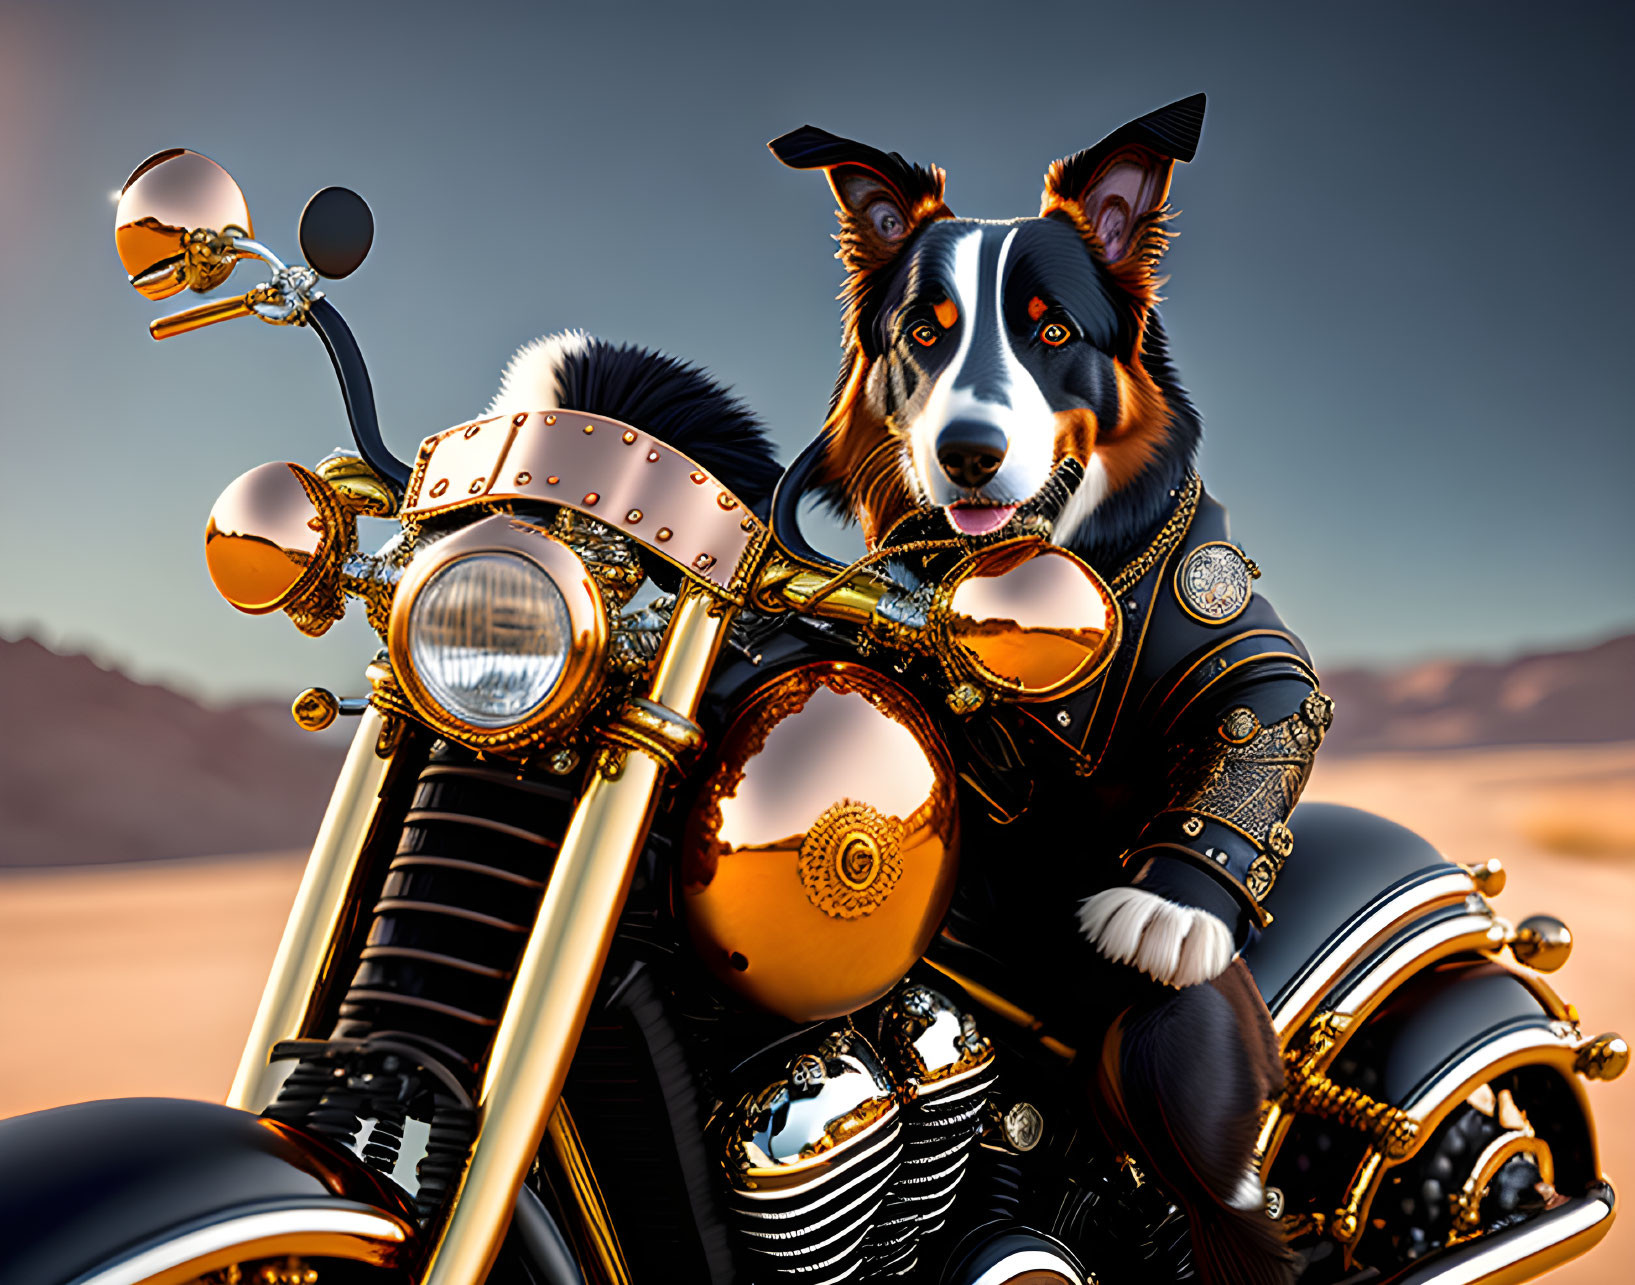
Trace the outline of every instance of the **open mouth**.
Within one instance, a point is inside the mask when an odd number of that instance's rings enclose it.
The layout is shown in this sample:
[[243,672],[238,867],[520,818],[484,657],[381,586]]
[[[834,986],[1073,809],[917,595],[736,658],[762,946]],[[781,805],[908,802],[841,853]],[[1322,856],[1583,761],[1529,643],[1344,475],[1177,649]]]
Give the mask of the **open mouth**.
[[956,502],[945,509],[950,522],[962,534],[972,536],[989,535],[1003,527],[1017,511],[1018,505],[986,505],[963,502]]

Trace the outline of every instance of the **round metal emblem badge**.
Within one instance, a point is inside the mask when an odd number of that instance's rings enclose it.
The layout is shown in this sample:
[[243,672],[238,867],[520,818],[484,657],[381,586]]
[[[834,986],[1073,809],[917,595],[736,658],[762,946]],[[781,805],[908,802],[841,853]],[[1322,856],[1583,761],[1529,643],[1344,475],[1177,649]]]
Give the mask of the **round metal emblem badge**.
[[865,803],[845,799],[827,810],[810,829],[799,851],[798,873],[808,898],[819,910],[834,918],[853,919],[869,915],[888,899],[902,872],[901,824]]
[[1225,623],[1239,616],[1248,604],[1251,595],[1252,575],[1246,559],[1236,547],[1226,542],[1210,542],[1199,546],[1190,552],[1177,568],[1175,584],[1176,594],[1184,610],[1197,619],[1209,624]]

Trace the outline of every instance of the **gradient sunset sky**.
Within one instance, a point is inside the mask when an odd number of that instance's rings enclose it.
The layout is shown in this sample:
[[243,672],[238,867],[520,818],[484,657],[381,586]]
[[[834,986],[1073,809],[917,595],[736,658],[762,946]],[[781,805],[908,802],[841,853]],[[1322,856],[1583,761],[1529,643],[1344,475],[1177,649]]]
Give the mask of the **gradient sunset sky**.
[[1164,311],[1178,365],[1207,424],[1202,469],[1282,613],[1326,666],[1575,644],[1635,626],[1635,418],[1630,409],[1635,20],[1627,4],[1504,4],[562,5],[294,3],[254,6],[0,2],[0,479],[0,635],[30,634],[209,696],[286,695],[316,681],[351,693],[375,644],[358,616],[312,644],[281,618],[240,617],[216,597],[203,568],[202,527],[214,495],[239,472],[270,458],[312,463],[349,437],[327,359],[313,335],[242,321],[155,345],[144,325],[162,310],[128,288],[112,248],[112,194],[142,157],[170,145],[196,148],[229,168],[247,193],[260,238],[294,258],[296,213],[318,187],[344,183],[370,200],[379,230],[370,262],[331,292],[368,354],[388,442],[408,457],[420,438],[480,411],[516,345],[569,325],[664,349],[709,367],[760,411],[788,458],[820,422],[839,356],[832,203],[820,177],[781,169],[764,142],[806,121],[949,170],[948,201],[961,216],[1033,214],[1045,166],[1145,111],[1202,89],[1211,97],[1201,149],[1172,187],[1180,215]]

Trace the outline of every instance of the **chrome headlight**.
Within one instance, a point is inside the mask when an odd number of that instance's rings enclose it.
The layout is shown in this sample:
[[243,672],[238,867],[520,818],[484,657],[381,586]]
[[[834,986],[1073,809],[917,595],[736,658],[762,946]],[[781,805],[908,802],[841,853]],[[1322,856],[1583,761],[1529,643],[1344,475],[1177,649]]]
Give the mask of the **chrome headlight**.
[[437,731],[480,748],[513,748],[569,727],[595,694],[607,649],[608,625],[601,599],[584,565],[574,553],[538,527],[513,518],[493,516],[431,546],[410,563],[394,597],[387,637],[395,674],[416,711]]

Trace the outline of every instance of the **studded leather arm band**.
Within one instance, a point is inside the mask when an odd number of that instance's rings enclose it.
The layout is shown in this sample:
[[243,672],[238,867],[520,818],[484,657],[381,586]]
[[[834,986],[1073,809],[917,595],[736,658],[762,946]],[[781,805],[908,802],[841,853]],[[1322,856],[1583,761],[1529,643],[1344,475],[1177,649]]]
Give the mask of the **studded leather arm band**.
[[1209,732],[1176,749],[1168,779],[1168,805],[1144,830],[1130,857],[1138,861],[1148,849],[1161,848],[1167,857],[1190,856],[1232,894],[1242,913],[1234,927],[1241,946],[1249,923],[1262,927],[1269,921],[1261,905],[1295,846],[1287,821],[1309,777],[1315,753],[1332,721],[1332,701],[1318,690],[1309,690],[1293,713],[1266,726],[1248,703],[1230,705]]

